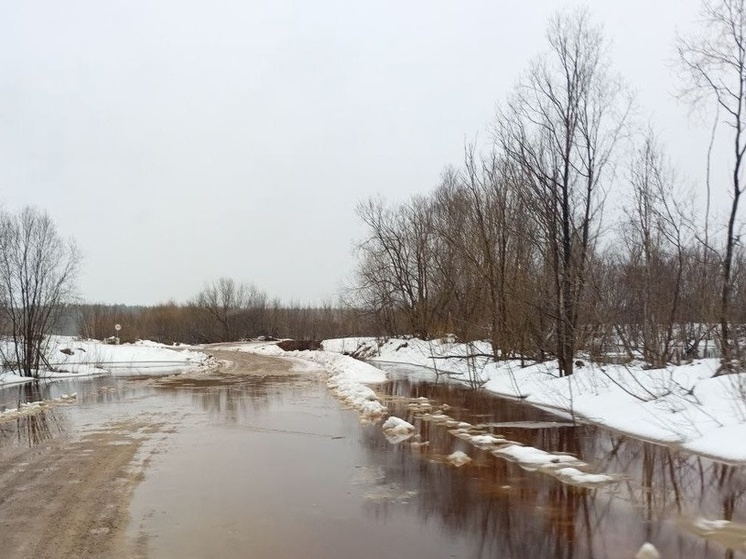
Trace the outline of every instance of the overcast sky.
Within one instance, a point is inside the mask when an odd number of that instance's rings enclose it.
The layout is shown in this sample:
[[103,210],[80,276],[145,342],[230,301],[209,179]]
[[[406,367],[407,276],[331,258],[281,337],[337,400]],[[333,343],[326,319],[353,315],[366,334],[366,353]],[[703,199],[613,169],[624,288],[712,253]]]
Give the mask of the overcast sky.
[[[0,7],[0,202],[11,211],[32,204],[49,211],[63,235],[75,238],[84,256],[79,294],[88,301],[150,304],[193,297],[206,281],[222,276],[251,281],[274,297],[310,302],[332,299],[353,268],[353,242],[363,234],[353,209],[359,201],[377,192],[394,201],[433,189],[445,164],[458,164],[465,139],[485,136],[496,109],[531,59],[544,48],[545,20],[564,4],[552,0],[390,1],[184,1],[60,1],[17,2],[3,0]],[[695,176],[703,167],[702,124],[688,120],[688,109],[674,101],[675,77],[671,67],[676,31],[690,28],[698,13],[698,0],[592,0],[586,4],[612,40],[615,66],[637,92],[641,108],[651,114],[676,164]]]

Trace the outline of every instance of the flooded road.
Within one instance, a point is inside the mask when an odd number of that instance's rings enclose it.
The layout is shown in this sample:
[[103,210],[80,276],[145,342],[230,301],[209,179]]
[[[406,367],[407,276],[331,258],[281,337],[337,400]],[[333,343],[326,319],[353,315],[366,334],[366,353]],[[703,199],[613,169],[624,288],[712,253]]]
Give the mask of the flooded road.
[[[215,356],[232,362],[218,371],[161,378],[108,378],[0,390],[0,408],[77,392],[76,400],[47,406],[37,413],[0,423],[0,557],[133,557],[374,558],[631,558],[643,542],[652,541],[664,557],[746,557],[746,469],[701,459],[585,425],[579,426],[535,408],[451,385],[412,381],[392,370],[392,381],[376,389],[392,414],[415,424],[416,436],[397,445],[388,441],[377,424],[361,424],[355,411],[343,409],[315,372],[290,361],[218,351]],[[619,481],[594,488],[566,484],[541,471],[533,471],[454,436],[448,426],[428,420],[411,409],[414,398],[424,398],[456,420],[480,426],[483,431],[550,452],[572,453],[597,471],[618,475]],[[474,460],[458,469],[446,457],[459,449]]]

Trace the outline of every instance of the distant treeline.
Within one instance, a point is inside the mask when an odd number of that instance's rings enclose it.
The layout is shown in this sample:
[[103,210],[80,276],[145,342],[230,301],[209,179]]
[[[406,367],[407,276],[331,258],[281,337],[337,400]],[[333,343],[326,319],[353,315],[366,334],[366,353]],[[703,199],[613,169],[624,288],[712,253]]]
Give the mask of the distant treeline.
[[377,334],[377,330],[368,314],[352,308],[343,308],[329,304],[318,306],[302,306],[298,304],[282,304],[278,299],[270,300],[266,294],[250,284],[237,282],[229,278],[222,278],[207,285],[192,301],[182,304],[172,302],[151,306],[135,306],[100,304],[77,304],[69,307],[59,332],[94,339],[103,339],[117,335],[115,325],[120,324],[119,338],[122,343],[145,339],[165,343],[210,343],[234,341],[262,336],[317,340],[345,336]]

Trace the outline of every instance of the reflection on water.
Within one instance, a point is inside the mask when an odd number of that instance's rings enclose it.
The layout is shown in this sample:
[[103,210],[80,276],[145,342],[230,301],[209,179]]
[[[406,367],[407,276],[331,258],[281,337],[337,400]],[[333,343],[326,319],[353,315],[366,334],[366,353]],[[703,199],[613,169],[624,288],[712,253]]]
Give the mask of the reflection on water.
[[[291,375],[261,375],[249,376],[216,374],[209,377],[174,377],[157,382],[155,386],[162,392],[174,394],[191,394],[191,400],[197,408],[208,412],[212,418],[228,423],[237,423],[245,420],[253,413],[260,410],[268,410],[272,402],[282,403],[285,397],[297,392],[302,392],[304,384],[302,377]],[[310,379],[305,379],[305,383],[314,382]]]
[[[470,532],[479,543],[473,557],[632,557],[643,541],[652,541],[665,557],[741,557],[746,549],[739,527],[746,519],[746,469],[684,454],[672,449],[636,440],[590,425],[572,425],[556,421],[556,417],[525,404],[459,388],[452,384],[413,383],[399,378],[381,388],[389,398],[391,412],[413,423],[428,446],[413,448],[405,444],[392,447],[372,430],[364,441],[374,457],[385,456],[386,482],[418,488],[418,513],[425,519],[437,518],[444,530]],[[447,428],[419,419],[400,396],[428,397],[434,404],[446,403],[453,407],[447,413],[457,420],[483,424],[488,431],[546,451],[571,453],[603,472],[623,475],[623,482],[591,490],[562,484],[539,472],[528,472],[518,465],[483,452],[449,434]],[[446,469],[437,463],[437,458],[457,450],[464,450],[476,460],[462,471]],[[692,529],[701,517],[735,521],[719,532]],[[739,549],[727,551],[724,545],[735,545]]]
[[[20,447],[32,447],[50,439],[63,432],[63,421],[53,408],[41,408],[37,411],[0,422],[0,441],[4,444],[16,445]],[[5,388],[4,393],[4,401],[12,402],[12,409],[20,408],[21,404],[43,400],[44,389],[38,382],[32,382]]]
[[63,430],[61,421],[59,417],[53,409],[43,409],[40,411],[30,415],[20,417],[13,421],[15,432],[15,437],[18,445],[32,447],[52,438],[60,434]]

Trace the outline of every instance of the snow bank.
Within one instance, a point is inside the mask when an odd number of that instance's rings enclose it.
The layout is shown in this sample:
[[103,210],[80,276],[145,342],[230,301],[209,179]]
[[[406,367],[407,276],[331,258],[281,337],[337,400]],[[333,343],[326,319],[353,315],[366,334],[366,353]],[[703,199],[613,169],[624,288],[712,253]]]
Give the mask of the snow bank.
[[453,380],[476,387],[481,387],[498,395],[523,399],[540,407],[582,418],[643,439],[680,445],[687,450],[731,462],[746,462],[746,374],[713,377],[719,363],[716,359],[697,360],[687,364],[655,370],[645,370],[641,363],[626,365],[601,365],[585,363],[577,368],[571,377],[560,377],[557,362],[531,363],[524,367],[516,360],[494,361],[488,357],[492,347],[486,342],[459,344],[451,340],[391,339],[385,342],[372,338],[347,338],[323,341],[325,351],[349,352],[366,357],[372,363],[381,362],[413,365],[446,374]]
[[471,436],[469,440],[475,445],[481,447],[485,447],[495,445],[495,444],[504,442],[506,440],[504,438],[486,434],[484,435],[477,435]]
[[379,369],[369,364],[345,355],[323,351],[296,351],[284,353],[310,361],[319,364],[326,370],[331,373],[336,380],[344,380],[367,384],[376,384],[384,382],[387,380],[386,374]]
[[425,341],[414,338],[381,340],[376,338],[359,338],[343,338],[322,341],[322,346],[325,351],[347,353],[359,358],[363,358],[371,362],[381,362],[420,366],[455,375],[464,375],[468,373],[467,355],[470,359],[471,363],[481,370],[491,359],[487,356],[492,354],[491,345],[486,342],[476,342],[472,344],[460,344],[450,340],[437,340]]
[[53,341],[51,363],[58,371],[80,374],[90,374],[101,371],[124,375],[139,374],[170,373],[196,368],[204,364],[209,357],[204,353],[191,350],[180,350],[152,342],[116,345],[105,344],[96,340],[77,340],[67,337],[55,337]]
[[273,343],[259,342],[234,345],[235,350],[264,355],[268,355],[305,361],[318,365],[328,376],[327,385],[337,397],[349,407],[358,411],[363,421],[378,421],[388,414],[388,409],[382,404],[374,391],[366,384],[378,384],[387,381],[385,373],[379,369],[366,363],[345,355],[323,351],[294,351],[286,352]]
[[[202,352],[187,350],[177,350],[172,347],[150,342],[116,345],[109,345],[96,340],[82,340],[66,336],[52,336],[46,358],[54,370],[40,370],[37,375],[41,378],[57,379],[106,374],[124,375],[141,374],[161,374],[187,370],[202,366],[208,361],[208,356]],[[28,377],[24,377],[13,371],[0,372],[0,386],[29,381]],[[5,341],[4,353],[10,355],[11,346]]]
[[718,366],[718,360],[708,359],[657,370],[645,370],[639,365],[614,365],[602,366],[591,364],[579,367],[571,377],[560,377],[557,365],[552,362],[521,368],[510,362],[488,364],[482,373],[486,379],[484,388],[499,395],[522,398],[539,406],[565,411],[585,419],[640,438],[667,443],[676,443],[688,450],[730,461],[746,461],[746,402],[738,386],[746,381],[746,376],[740,375],[712,378]]
[[618,480],[616,477],[605,474],[595,474],[581,471],[572,467],[565,468],[560,468],[554,472],[557,477],[561,479],[576,485],[587,486],[595,486],[601,484],[612,483]]
[[388,409],[382,404],[374,391],[364,384],[376,384],[386,381],[386,375],[380,370],[368,364],[350,357],[338,354],[321,351],[290,352],[302,358],[321,365],[331,376],[327,382],[328,387],[332,390],[335,395],[349,406],[359,412],[363,420],[376,421],[388,414]]
[[335,395],[339,399],[351,408],[356,409],[359,413],[362,419],[369,421],[376,421],[388,414],[387,408],[381,403],[373,390],[355,381],[343,378],[337,378],[333,377],[326,383]]

